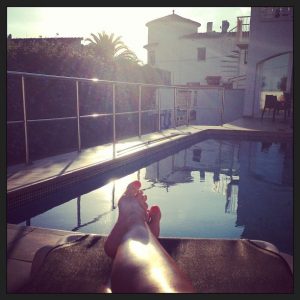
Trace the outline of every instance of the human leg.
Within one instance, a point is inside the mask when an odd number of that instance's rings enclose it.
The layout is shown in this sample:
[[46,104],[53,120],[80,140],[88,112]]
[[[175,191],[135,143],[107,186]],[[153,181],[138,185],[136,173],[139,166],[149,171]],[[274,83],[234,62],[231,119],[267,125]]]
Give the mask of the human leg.
[[156,236],[159,232],[160,211],[158,207],[152,207],[147,214],[146,198],[139,190],[140,186],[136,185],[132,190],[126,192],[119,202],[119,217],[116,225],[109,236],[105,248],[106,252],[113,255],[114,259],[113,263],[111,279],[111,286],[112,292],[151,293],[177,292],[190,293],[195,292],[191,283],[184,273],[179,269],[176,263],[160,244]]

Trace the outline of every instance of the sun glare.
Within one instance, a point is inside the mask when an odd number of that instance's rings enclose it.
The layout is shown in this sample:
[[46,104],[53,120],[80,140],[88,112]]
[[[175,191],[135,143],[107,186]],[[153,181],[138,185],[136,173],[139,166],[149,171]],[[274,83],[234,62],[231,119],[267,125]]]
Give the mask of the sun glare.
[[136,173],[131,174],[120,179],[118,179],[114,180],[115,186],[115,195],[117,202],[119,199],[126,190],[127,186],[133,181],[137,180],[138,175],[137,173],[139,172],[134,172]]

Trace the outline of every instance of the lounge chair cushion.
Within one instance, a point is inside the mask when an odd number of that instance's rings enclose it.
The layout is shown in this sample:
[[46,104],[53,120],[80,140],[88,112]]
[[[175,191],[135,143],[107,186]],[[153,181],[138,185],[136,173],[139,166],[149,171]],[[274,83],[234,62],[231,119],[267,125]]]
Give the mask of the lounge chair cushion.
[[[191,280],[198,293],[293,293],[293,275],[284,259],[276,253],[261,248],[248,240],[200,239],[184,239],[160,238],[160,242]],[[101,291],[101,286],[108,284],[112,263],[111,259],[105,254],[103,247],[106,238],[98,235],[82,235],[74,242],[66,243],[51,249],[42,261],[37,253],[33,262],[30,284],[23,288],[23,292],[38,293],[95,293]]]

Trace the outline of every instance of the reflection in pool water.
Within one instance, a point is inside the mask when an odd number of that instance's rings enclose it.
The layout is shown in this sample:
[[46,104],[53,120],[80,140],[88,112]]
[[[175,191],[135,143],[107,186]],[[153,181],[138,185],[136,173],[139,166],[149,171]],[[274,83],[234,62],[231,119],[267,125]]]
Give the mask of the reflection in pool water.
[[201,142],[149,165],[121,178],[112,180],[105,185],[55,207],[45,212],[30,218],[24,216],[22,224],[51,228],[103,234],[108,234],[116,221],[118,213],[116,208],[117,201],[129,182],[138,179],[142,182],[142,187],[147,195],[149,206],[156,204],[160,206],[162,212],[161,229],[161,236],[168,237],[219,238],[244,238],[264,240],[275,244],[281,251],[292,254],[293,250],[293,176],[292,145],[288,143],[270,143],[254,141],[226,140],[214,140],[210,139]]

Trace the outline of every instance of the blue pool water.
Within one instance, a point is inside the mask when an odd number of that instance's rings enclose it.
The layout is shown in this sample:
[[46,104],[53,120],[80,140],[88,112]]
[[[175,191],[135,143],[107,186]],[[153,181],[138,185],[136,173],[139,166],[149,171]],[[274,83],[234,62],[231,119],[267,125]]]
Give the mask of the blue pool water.
[[244,238],[264,240],[273,243],[283,252],[293,254],[293,167],[292,144],[287,142],[270,142],[235,140],[222,140],[208,139],[159,160],[121,177],[114,173],[115,179],[110,179],[103,185],[86,193],[80,193],[72,199],[67,201],[61,198],[60,204],[38,215],[29,217],[25,215],[19,224],[91,233],[108,234],[117,220],[118,212],[116,208],[118,199],[130,182],[139,178],[145,193],[148,197],[149,206],[156,204],[160,206],[162,212],[161,229],[161,236],[168,237],[219,238]]

